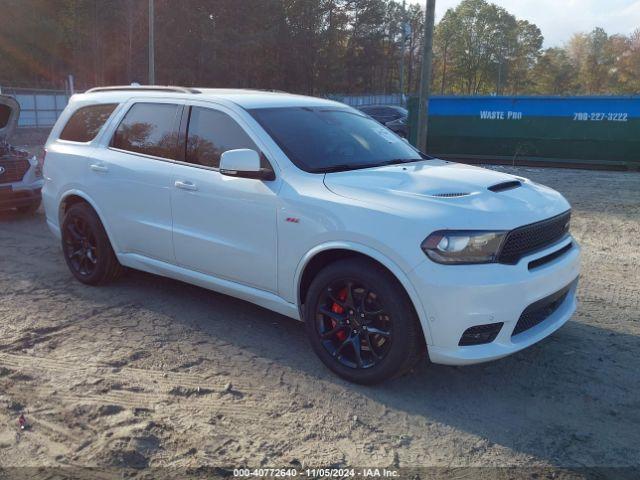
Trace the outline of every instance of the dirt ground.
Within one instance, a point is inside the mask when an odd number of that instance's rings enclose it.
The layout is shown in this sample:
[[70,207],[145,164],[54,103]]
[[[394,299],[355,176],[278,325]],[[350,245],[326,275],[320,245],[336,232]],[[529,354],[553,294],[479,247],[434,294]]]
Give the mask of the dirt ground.
[[[484,365],[459,368],[422,364],[409,375],[376,387],[354,386],[332,375],[311,352],[301,324],[254,305],[179,282],[134,271],[109,287],[94,288],[81,285],[67,271],[59,245],[47,230],[42,211],[29,219],[0,215],[0,466],[172,467],[179,469],[253,467],[494,467],[549,466],[583,471],[602,466],[640,467],[640,174],[567,170],[497,167],[554,187],[566,195],[575,210],[571,227],[584,252],[578,311],[569,323],[545,341],[508,358]],[[17,434],[19,412],[24,411],[30,428]]]

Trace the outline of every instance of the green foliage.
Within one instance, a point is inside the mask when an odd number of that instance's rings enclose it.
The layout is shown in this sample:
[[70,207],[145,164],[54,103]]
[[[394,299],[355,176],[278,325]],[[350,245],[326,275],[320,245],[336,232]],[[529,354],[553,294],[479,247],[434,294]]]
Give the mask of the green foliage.
[[[394,0],[155,0],[156,57],[156,80],[162,84],[274,89],[313,94],[333,93],[398,92],[400,84],[400,65],[404,65],[405,93],[418,91],[424,16],[422,4]],[[543,36],[538,27],[485,0],[462,0],[456,8],[448,10],[435,29],[432,91],[445,94],[563,94],[640,93],[640,30],[629,36],[609,36],[601,29],[575,35],[565,47],[542,50]],[[0,18],[0,85],[62,88],[68,74],[74,74],[79,89],[97,85],[147,83],[148,35],[148,0],[3,0]],[[408,25],[412,34],[405,36],[403,24]]]
[[463,0],[456,8],[448,10],[436,29],[436,45],[442,48],[442,55],[436,66],[436,75],[442,75],[439,85],[441,93],[481,94],[494,93],[500,94],[509,93],[517,94],[530,86],[529,73],[539,57],[543,39],[540,30],[534,25],[526,21],[518,20],[504,9],[484,0]]

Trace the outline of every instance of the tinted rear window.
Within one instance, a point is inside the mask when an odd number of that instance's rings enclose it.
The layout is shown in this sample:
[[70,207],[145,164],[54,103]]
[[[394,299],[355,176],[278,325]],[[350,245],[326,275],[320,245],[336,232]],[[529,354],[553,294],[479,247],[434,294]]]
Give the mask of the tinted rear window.
[[8,121],[11,114],[11,109],[6,105],[0,105],[0,128],[3,128],[7,126]]
[[174,104],[164,104],[138,103],[133,105],[127,113],[115,132],[111,145],[116,148],[132,152],[170,159],[177,159],[178,132],[177,131],[178,115],[182,107]]
[[80,142],[88,142],[94,139],[102,127],[106,122],[118,104],[100,104],[80,108],[71,116],[60,135],[60,139],[69,141]]

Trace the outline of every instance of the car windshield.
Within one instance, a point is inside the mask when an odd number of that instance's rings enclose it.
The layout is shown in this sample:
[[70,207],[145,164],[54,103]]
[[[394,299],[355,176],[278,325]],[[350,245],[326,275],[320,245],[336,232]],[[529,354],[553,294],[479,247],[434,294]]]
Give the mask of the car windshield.
[[384,126],[366,116],[348,108],[337,108],[281,107],[254,109],[249,112],[272,137],[280,147],[299,168],[308,172],[323,173],[418,161],[428,158]]

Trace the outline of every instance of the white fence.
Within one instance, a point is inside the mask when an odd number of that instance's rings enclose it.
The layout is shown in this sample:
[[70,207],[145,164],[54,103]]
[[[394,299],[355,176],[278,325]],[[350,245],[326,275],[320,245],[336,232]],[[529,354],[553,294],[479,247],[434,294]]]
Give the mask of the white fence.
[[346,104],[355,107],[370,105],[397,105],[404,106],[406,103],[406,96],[398,93],[399,94],[363,94],[359,95],[337,94],[328,94],[326,97]]
[[2,94],[9,95],[15,97],[21,108],[21,112],[18,125],[21,128],[45,128],[52,127],[68,103],[69,95],[66,91],[4,87],[0,89]]

